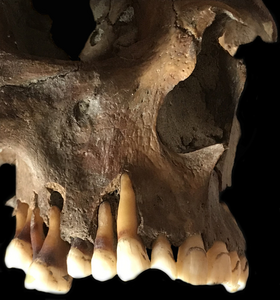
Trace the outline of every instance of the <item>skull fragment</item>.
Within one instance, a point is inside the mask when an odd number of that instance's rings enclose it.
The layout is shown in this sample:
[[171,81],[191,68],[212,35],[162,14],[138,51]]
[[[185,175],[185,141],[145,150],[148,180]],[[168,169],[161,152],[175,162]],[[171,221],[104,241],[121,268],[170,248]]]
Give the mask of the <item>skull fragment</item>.
[[[244,289],[248,275],[248,265],[245,254],[246,247],[243,235],[226,205],[219,200],[219,193],[231,184],[231,175],[239,133],[239,124],[234,114],[247,76],[243,63],[233,57],[239,45],[250,42],[258,35],[268,43],[276,40],[276,28],[272,18],[260,0],[243,1],[171,0],[140,1],[128,0],[91,0],[90,4],[96,24],[95,30],[89,37],[80,55],[81,61],[69,61],[45,34],[38,35],[41,45],[29,43],[28,26],[19,29],[14,12],[23,9],[23,16],[41,24],[42,32],[46,26],[38,21],[43,19],[24,1],[5,1],[1,2],[0,113],[0,164],[16,164],[16,196],[8,202],[14,207],[17,223],[15,237],[7,248],[5,260],[7,267],[22,268],[26,272],[25,288],[55,293],[67,293],[71,287],[72,279],[91,275],[102,282],[117,275],[124,281],[132,280],[147,268],[158,268],[167,273],[173,280],[180,279],[194,285],[223,284],[228,291],[233,292]],[[173,257],[171,246],[179,247],[177,261]],[[153,249],[149,258],[146,248]]]

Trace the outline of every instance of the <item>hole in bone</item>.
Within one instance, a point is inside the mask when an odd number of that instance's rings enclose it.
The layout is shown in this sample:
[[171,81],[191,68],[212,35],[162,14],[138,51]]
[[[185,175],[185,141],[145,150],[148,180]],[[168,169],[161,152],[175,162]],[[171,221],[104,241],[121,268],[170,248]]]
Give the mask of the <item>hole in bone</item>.
[[5,164],[4,164],[0,166],[0,177],[1,187],[1,191],[0,195],[1,203],[4,203],[10,199],[15,196],[16,186],[16,169],[15,165]]
[[224,16],[220,16],[216,20],[204,33],[202,41],[201,50],[197,57],[197,64],[192,74],[185,80],[176,85],[173,90],[168,93],[164,100],[159,112],[157,120],[157,132],[162,143],[169,149],[178,153],[186,153],[219,143],[227,142],[230,134],[231,124],[228,120],[233,120],[235,103],[235,97],[234,92],[236,85],[234,81],[237,68],[236,60],[229,55],[218,43],[219,31],[219,23]]
[[57,206],[61,211],[63,207],[64,198],[63,200],[63,198],[59,192],[55,191],[51,191],[50,199],[49,202],[51,206]]

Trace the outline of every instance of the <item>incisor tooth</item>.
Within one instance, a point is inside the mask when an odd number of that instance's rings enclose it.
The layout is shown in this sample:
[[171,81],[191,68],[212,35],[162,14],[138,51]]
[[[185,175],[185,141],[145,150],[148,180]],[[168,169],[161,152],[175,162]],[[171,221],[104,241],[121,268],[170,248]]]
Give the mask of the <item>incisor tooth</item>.
[[17,201],[16,222],[16,231],[14,239],[11,241],[6,250],[5,259],[5,263],[8,268],[15,268],[22,269],[26,273],[32,261],[32,257],[33,255],[30,236],[30,223],[31,219],[32,211],[29,207],[28,204]]
[[158,269],[166,273],[172,280],[176,280],[176,264],[173,255],[170,243],[164,235],[159,235],[152,245],[151,260],[151,268],[156,269]]
[[224,284],[224,286],[228,292],[234,293],[234,292],[238,291],[239,286],[238,282],[240,278],[241,270],[241,265],[240,260],[236,251],[234,251],[229,253],[230,258],[231,262],[231,280],[227,283]]
[[121,178],[121,185],[119,206],[118,210],[117,225],[118,242],[117,247],[117,273],[121,280],[126,281],[134,279],[142,272],[150,267],[150,262],[144,245],[141,239],[137,234],[137,217],[135,196],[129,176],[127,174],[123,174]]
[[240,277],[238,283],[239,286],[238,291],[243,290],[245,288],[246,284],[249,274],[249,266],[247,260],[245,256],[244,256],[240,258],[241,270]]
[[180,246],[178,251],[177,268],[177,278],[182,280],[193,285],[203,285],[207,284],[208,263],[203,241],[200,235],[196,235],[187,238],[185,242]]
[[208,264],[208,273],[207,284],[211,285],[214,284],[227,284],[231,279],[231,262],[229,254],[226,247],[225,243],[217,241],[212,246],[207,252]]
[[75,238],[72,243],[71,246],[70,250],[67,257],[67,268],[68,274],[74,278],[83,278],[89,276],[91,273],[91,260],[93,252],[93,246],[89,241],[85,241],[81,239],[77,238]]
[[110,279],[114,277],[117,273],[116,268],[116,264],[117,260],[115,247],[114,242],[113,223],[110,205],[108,202],[104,202],[99,206],[98,221],[98,226],[97,233],[95,241],[94,250],[91,263],[92,267],[92,276],[97,280],[101,281],[105,281]]
[[60,236],[60,211],[58,207],[52,206],[49,211],[49,230],[47,236],[39,253],[28,269],[27,275],[25,281],[25,287],[28,289],[36,289],[44,292],[60,294],[65,294],[71,289],[72,277],[67,274],[66,257],[69,250],[69,246],[67,242],[63,241]]

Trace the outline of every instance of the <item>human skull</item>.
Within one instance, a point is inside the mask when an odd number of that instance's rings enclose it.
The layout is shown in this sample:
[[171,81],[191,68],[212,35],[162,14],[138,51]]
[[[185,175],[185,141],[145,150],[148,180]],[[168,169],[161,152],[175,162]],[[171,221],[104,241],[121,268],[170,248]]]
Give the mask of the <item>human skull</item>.
[[[237,105],[247,75],[243,63],[233,57],[239,45],[250,42],[258,35],[266,42],[275,41],[277,33],[273,20],[261,1],[233,1],[179,0],[167,1],[101,0],[89,2],[97,25],[80,55],[81,62],[68,61],[46,36],[38,35],[42,45],[32,45],[25,29],[16,26],[13,8],[24,8],[24,17],[37,13],[24,6],[27,1],[3,1],[0,8],[1,22],[1,46],[0,163],[16,164],[17,172],[16,197],[9,202],[15,209],[15,215],[23,214],[22,228],[27,224],[31,257],[24,269],[27,274],[27,287],[46,291],[43,286],[31,285],[29,268],[39,259],[49,262],[46,267],[53,267],[45,248],[61,249],[60,257],[66,263],[58,268],[72,269],[69,257],[85,254],[88,258],[100,250],[98,228],[112,216],[112,252],[116,252],[116,273],[124,280],[133,279],[139,271],[127,276],[120,265],[127,263],[123,253],[127,240],[133,239],[142,256],[140,271],[151,267],[163,268],[166,257],[157,263],[156,253],[161,257],[160,249],[169,249],[171,244],[179,249],[177,262],[168,262],[171,279],[179,278],[194,284],[223,283],[230,292],[244,287],[247,278],[233,282],[233,270],[239,270],[238,277],[247,276],[248,267],[245,256],[245,240],[227,206],[219,200],[219,193],[231,184],[231,173],[239,136],[239,125],[235,115]],[[194,280],[185,274],[187,256],[195,249],[203,254],[203,259],[196,253],[193,258],[200,262],[205,258],[207,267],[205,280]],[[32,237],[36,223],[48,225],[49,231],[37,252]],[[121,214],[119,202],[126,198],[124,191],[137,201]],[[51,292],[68,292],[72,277],[64,270],[62,275],[68,280],[66,287],[50,287]],[[50,238],[60,222],[56,248]],[[153,249],[150,263],[145,248]],[[7,38],[12,34],[18,47]],[[22,230],[15,235],[15,239],[20,240]],[[15,242],[9,249],[16,251]],[[30,20],[41,19],[36,16]],[[123,223],[133,224],[127,227]],[[45,272],[38,268],[37,272]]]

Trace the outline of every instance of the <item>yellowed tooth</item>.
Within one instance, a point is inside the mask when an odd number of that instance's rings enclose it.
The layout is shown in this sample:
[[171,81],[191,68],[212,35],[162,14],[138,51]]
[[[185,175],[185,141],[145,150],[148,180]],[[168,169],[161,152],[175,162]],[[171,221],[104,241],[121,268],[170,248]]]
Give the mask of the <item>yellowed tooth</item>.
[[242,290],[246,287],[246,283],[249,275],[249,267],[248,262],[245,256],[244,256],[240,258],[241,270],[240,277],[238,283],[239,286],[238,291]]
[[173,280],[175,280],[177,274],[176,265],[170,243],[169,242],[167,238],[163,235],[159,235],[152,245],[151,260],[151,268],[154,269],[158,269],[164,272]]
[[81,239],[77,238],[74,238],[71,247],[67,257],[67,268],[68,274],[74,278],[83,278],[88,276],[91,275],[91,260],[93,252],[93,246],[89,241],[85,241]]
[[203,285],[207,284],[208,263],[203,241],[200,235],[195,235],[187,238],[185,242],[180,246],[178,251],[177,268],[177,278],[182,280],[193,285]]
[[109,203],[105,201],[99,206],[98,221],[98,226],[97,233],[95,241],[94,250],[91,263],[92,267],[92,276],[97,280],[101,281],[105,281],[110,279],[114,277],[117,273],[116,266],[117,260],[115,242],[114,244],[113,222],[110,205]]
[[118,242],[117,247],[117,273],[121,280],[126,281],[134,279],[142,272],[150,267],[150,262],[144,245],[141,239],[137,234],[137,216],[135,195],[128,174],[123,174],[121,178],[121,185],[119,206],[118,210],[117,225]]
[[224,284],[223,284],[227,291],[233,293],[237,291],[238,291],[239,287],[238,280],[239,282],[241,271],[241,264],[240,260],[236,251],[233,251],[229,253],[229,254],[231,262],[231,280],[228,282]]
[[6,250],[5,257],[5,263],[8,268],[15,268],[22,269],[26,273],[32,261],[33,252],[32,249],[30,235],[30,223],[32,214],[32,210],[29,208],[28,204],[22,202],[18,200],[17,202],[16,219],[16,231],[14,239],[11,241]]
[[31,241],[33,252],[33,261],[37,256],[38,254],[41,249],[45,239],[45,233],[44,235],[43,225],[44,223],[42,218],[40,215],[40,210],[37,206],[33,211],[33,215],[31,221],[31,229],[30,231]]
[[230,256],[227,250],[225,243],[218,241],[217,240],[207,252],[208,266],[208,273],[207,284],[211,285],[214,284],[222,284],[227,285],[231,280],[231,263]]
[[26,275],[25,286],[28,289],[36,289],[40,291],[57,294],[65,294],[71,289],[72,277],[67,272],[66,258],[69,250],[69,246],[67,242],[63,241],[60,236],[60,211],[58,207],[52,206],[49,211],[49,231],[41,249],[37,256],[30,266]]

